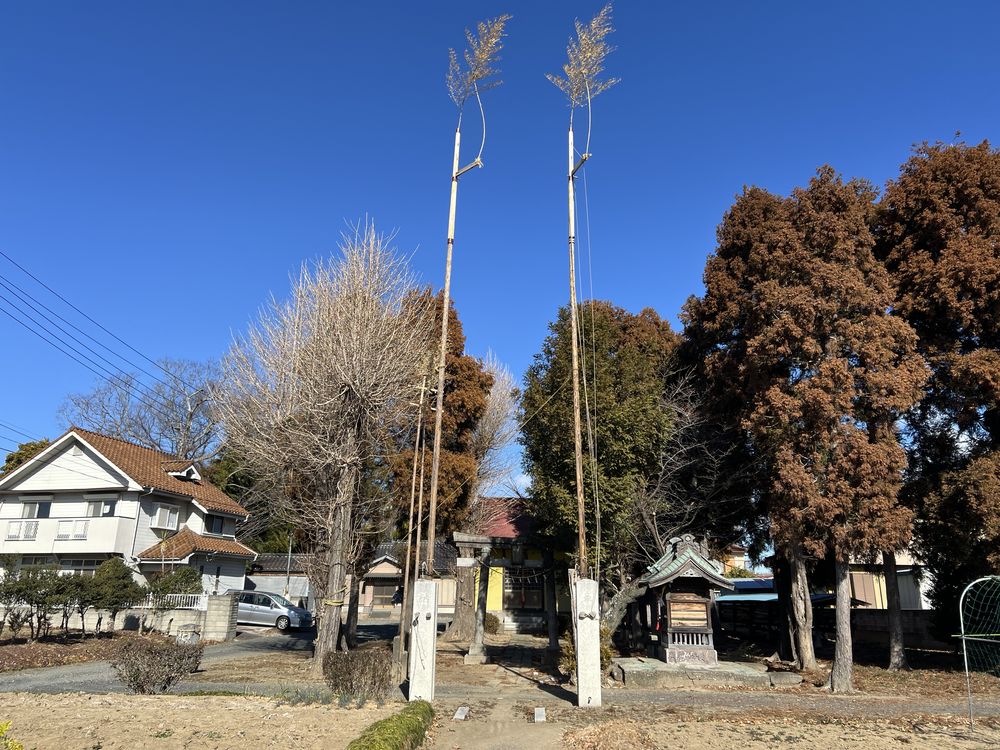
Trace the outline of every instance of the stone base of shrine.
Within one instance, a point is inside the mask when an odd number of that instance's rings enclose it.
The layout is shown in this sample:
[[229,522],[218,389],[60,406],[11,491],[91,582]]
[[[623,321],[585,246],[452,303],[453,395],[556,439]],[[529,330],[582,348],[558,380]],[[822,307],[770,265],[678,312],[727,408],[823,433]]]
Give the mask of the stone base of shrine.
[[714,667],[718,665],[718,658],[717,651],[712,648],[691,648],[671,646],[666,648],[661,646],[659,650],[660,660],[669,664],[685,664]]
[[718,662],[712,666],[687,663],[667,663],[658,659],[641,657],[613,659],[612,677],[626,688],[645,689],[672,688],[677,689],[710,688],[726,686],[770,687],[772,683],[764,665],[729,662]]

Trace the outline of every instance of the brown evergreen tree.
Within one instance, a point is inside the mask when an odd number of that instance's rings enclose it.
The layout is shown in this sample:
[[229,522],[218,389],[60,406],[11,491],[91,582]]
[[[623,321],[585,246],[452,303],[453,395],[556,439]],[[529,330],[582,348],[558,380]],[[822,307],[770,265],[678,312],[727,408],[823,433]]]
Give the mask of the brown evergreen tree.
[[[473,495],[477,490],[477,463],[474,446],[476,428],[487,409],[487,401],[493,381],[481,360],[465,353],[465,336],[455,306],[451,305],[449,311],[448,353],[446,357],[444,407],[442,418],[442,437],[437,514],[437,533],[445,535],[462,527],[475,499]],[[408,433],[400,437],[401,449],[390,461],[397,501],[404,510],[408,506],[414,455],[415,435]],[[429,495],[434,398],[425,398],[423,424],[427,425],[422,459],[425,463],[424,497]],[[420,307],[434,305],[435,325],[439,331],[441,323],[442,293],[431,301],[431,293],[425,290],[415,302]],[[434,352],[428,352],[428,382],[432,382]]]
[[718,360],[718,371],[734,370],[744,398],[742,423],[764,472],[759,491],[766,500],[775,545],[784,551],[791,565],[798,657],[803,667],[811,667],[812,651],[805,558],[833,554],[837,565],[837,654],[832,684],[834,691],[851,691],[850,587],[848,574],[851,557],[869,557],[882,549],[895,549],[909,534],[909,513],[896,502],[905,460],[894,430],[895,419],[918,399],[924,376],[923,362],[915,352],[915,335],[906,323],[889,315],[893,293],[887,275],[872,253],[873,239],[869,230],[875,193],[866,181],[844,182],[827,166],[805,187],[784,200],[755,189],[746,190],[722,224],[719,250],[706,269],[706,297],[688,305],[689,318],[739,344],[735,351],[723,338],[709,357]]
[[986,142],[973,146],[963,143],[922,145],[902,167],[898,178],[888,185],[880,205],[876,251],[884,261],[898,290],[895,309],[918,333],[918,347],[932,369],[924,399],[906,418],[910,434],[910,468],[905,497],[917,513],[916,550],[933,576],[932,597],[941,633],[954,633],[957,626],[957,598],[964,584],[982,575],[1000,572],[1000,492],[996,491],[997,467],[1000,457],[1000,153]]

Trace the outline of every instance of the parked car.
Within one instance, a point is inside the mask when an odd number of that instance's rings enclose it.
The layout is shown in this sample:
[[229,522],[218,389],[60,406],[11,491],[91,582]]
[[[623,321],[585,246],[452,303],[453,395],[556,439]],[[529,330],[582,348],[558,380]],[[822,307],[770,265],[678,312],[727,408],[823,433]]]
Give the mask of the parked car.
[[294,605],[282,596],[274,593],[244,590],[227,592],[238,596],[237,622],[241,624],[268,625],[284,631],[290,628],[307,628],[313,625],[312,615],[308,610]]

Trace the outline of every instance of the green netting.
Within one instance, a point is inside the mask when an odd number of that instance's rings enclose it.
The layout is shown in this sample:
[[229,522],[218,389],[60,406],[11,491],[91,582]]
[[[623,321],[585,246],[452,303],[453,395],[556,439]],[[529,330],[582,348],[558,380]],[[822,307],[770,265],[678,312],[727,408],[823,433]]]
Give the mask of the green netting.
[[959,603],[963,654],[967,683],[970,723],[973,722],[973,700],[970,672],[986,672],[1000,677],[1000,576],[991,576],[978,579],[969,584],[962,593]]

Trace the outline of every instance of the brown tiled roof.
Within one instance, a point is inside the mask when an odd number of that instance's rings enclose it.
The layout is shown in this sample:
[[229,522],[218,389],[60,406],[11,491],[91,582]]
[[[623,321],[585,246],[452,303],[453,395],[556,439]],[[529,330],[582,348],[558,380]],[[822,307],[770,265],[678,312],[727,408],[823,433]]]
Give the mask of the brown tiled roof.
[[145,447],[72,426],[69,431],[76,433],[127,474],[143,486],[193,498],[207,510],[246,516],[248,511],[210,482],[185,480],[170,475],[167,471],[187,468],[191,462]]
[[241,557],[254,558],[256,553],[252,550],[234,539],[204,536],[197,533],[186,527],[181,530],[161,543],[156,544],[140,553],[138,557],[145,560],[181,560],[194,553],[213,553]]

